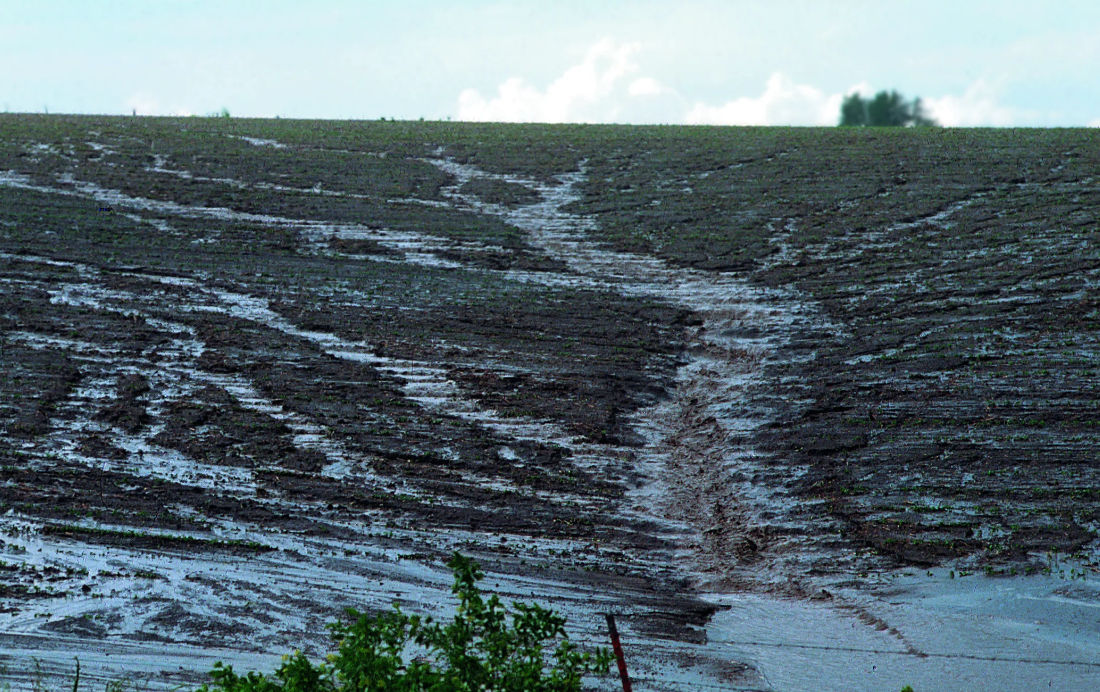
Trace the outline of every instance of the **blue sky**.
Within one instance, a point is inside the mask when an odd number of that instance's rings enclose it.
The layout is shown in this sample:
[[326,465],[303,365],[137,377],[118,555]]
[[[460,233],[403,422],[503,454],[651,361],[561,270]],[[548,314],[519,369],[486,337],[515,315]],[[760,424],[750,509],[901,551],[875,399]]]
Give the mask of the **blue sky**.
[[934,115],[947,126],[1100,126],[1100,1],[1084,1],[796,0],[648,2],[644,0],[558,0],[498,2],[419,0],[388,2],[182,0],[96,1],[5,0],[0,6],[0,106],[9,111],[169,114],[203,114],[227,108],[236,116],[490,120],[650,123],[835,124],[844,94],[891,89],[922,98]]

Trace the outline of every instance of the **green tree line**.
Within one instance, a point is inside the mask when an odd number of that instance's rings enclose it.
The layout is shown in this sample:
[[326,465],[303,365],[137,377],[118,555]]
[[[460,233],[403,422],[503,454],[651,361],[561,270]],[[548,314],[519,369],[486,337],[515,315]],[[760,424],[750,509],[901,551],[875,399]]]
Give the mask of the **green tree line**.
[[853,93],[845,98],[841,106],[840,126],[845,127],[873,126],[880,127],[937,126],[937,122],[925,113],[920,97],[908,102],[898,91],[887,91],[883,90],[868,100],[858,93]]

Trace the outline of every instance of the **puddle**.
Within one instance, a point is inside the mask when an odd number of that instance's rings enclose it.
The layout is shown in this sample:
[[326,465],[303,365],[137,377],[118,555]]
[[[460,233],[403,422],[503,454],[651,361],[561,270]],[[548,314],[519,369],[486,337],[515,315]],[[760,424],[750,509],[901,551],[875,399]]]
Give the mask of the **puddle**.
[[[851,609],[820,601],[784,600],[752,595],[713,595],[710,600],[731,607],[715,615],[707,630],[712,646],[740,660],[751,660],[771,687],[786,692],[814,692],[821,690],[880,692],[910,685],[916,690],[1089,690],[1100,675],[1100,645],[1094,635],[1100,626],[1100,584],[1047,577],[989,578],[978,576],[950,579],[947,570],[936,570],[933,576],[898,577],[891,586],[878,589],[878,598],[856,596],[863,607]],[[867,614],[889,624],[891,630],[869,626]]]
[[287,148],[287,145],[272,139],[267,139],[251,137],[247,136],[229,135],[229,137],[245,141],[255,146],[265,147],[269,147],[277,149],[282,149]]

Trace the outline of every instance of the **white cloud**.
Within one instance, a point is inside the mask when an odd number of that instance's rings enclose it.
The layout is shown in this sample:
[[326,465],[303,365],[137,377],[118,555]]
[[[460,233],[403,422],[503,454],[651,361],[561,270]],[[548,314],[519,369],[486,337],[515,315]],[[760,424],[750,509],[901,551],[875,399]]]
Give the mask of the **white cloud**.
[[126,108],[132,113],[138,115],[161,115],[184,116],[195,115],[192,111],[188,109],[179,107],[167,108],[162,107],[158,100],[153,96],[145,92],[138,92],[131,96],[126,103]]
[[758,98],[742,97],[728,102],[720,106],[711,106],[698,101],[684,119],[691,124],[740,125],[835,125],[838,121],[843,94],[826,94],[813,86],[796,84],[792,79],[778,72],[770,77],[762,94]]
[[[830,126],[838,124],[843,97],[856,92],[870,99],[874,92],[866,82],[851,86],[846,92],[828,93],[812,85],[800,84],[782,72],[773,73],[759,96],[743,96],[715,106],[699,100],[690,106],[678,92],[651,77],[636,75],[639,68],[634,59],[641,47],[636,43],[618,44],[608,38],[591,45],[581,63],[571,66],[542,91],[519,77],[511,77],[499,85],[495,96],[485,97],[475,89],[467,89],[458,96],[457,119],[468,121],[526,122],[673,122],[722,125],[803,125]],[[998,90],[981,79],[959,96],[949,95],[921,100],[926,113],[944,126],[1011,126],[1022,113],[998,103]],[[148,104],[131,98],[139,113]],[[1100,117],[1089,125],[1100,126]]]
[[1088,127],[1095,127],[1100,128],[1100,118],[1096,118],[1088,122]]
[[[866,82],[861,82],[849,88],[845,94],[846,97],[857,93],[866,99],[872,97],[874,92],[871,86]],[[838,110],[837,117],[839,121],[839,112]]]
[[642,77],[631,82],[628,88],[628,94],[631,96],[655,96],[670,91],[654,79],[647,77]]
[[530,122],[614,122],[630,98],[658,95],[668,91],[652,78],[635,79],[625,91],[621,88],[622,78],[638,69],[632,58],[640,47],[634,43],[617,45],[608,38],[590,47],[583,61],[569,68],[542,92],[518,77],[509,78],[499,86],[495,97],[487,99],[474,89],[468,89],[459,94],[457,119],[471,121]]
[[922,100],[925,110],[943,126],[1009,126],[1014,123],[1015,113],[1013,109],[998,105],[997,101],[998,91],[983,80],[979,80],[970,86],[961,97],[948,95],[938,98],[930,98]]
[[[741,97],[718,107],[699,102],[686,114],[686,122],[694,124],[750,125],[834,125],[839,121],[840,106],[845,95],[859,93],[868,99],[874,94],[869,84],[861,83],[849,88],[845,94],[826,94],[813,86],[798,84],[784,74],[776,72],[770,77],[763,93],[758,97]],[[921,99],[925,112],[944,126],[1008,126],[1013,124],[1017,114],[1015,110],[998,104],[998,91],[986,82],[980,80],[968,88],[963,95]]]

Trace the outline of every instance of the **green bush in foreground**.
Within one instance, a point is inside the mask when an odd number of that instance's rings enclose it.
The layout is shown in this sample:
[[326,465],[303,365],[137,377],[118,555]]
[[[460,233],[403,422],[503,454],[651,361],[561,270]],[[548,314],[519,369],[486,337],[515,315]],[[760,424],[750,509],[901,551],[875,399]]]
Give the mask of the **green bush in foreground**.
[[[404,692],[579,692],[582,674],[606,674],[613,656],[604,648],[593,654],[578,652],[563,630],[566,618],[542,607],[513,602],[514,612],[507,611],[495,594],[485,601],[476,584],[484,576],[475,562],[456,553],[448,563],[456,578],[452,590],[460,602],[454,620],[444,625],[430,618],[404,614],[398,606],[373,617],[348,609],[355,624],[329,624],[338,647],[325,663],[314,665],[300,652],[284,656],[282,665],[270,678],[254,672],[241,676],[219,662],[211,673],[213,687],[203,684],[202,692]],[[548,648],[559,636],[562,640],[550,654]]]

